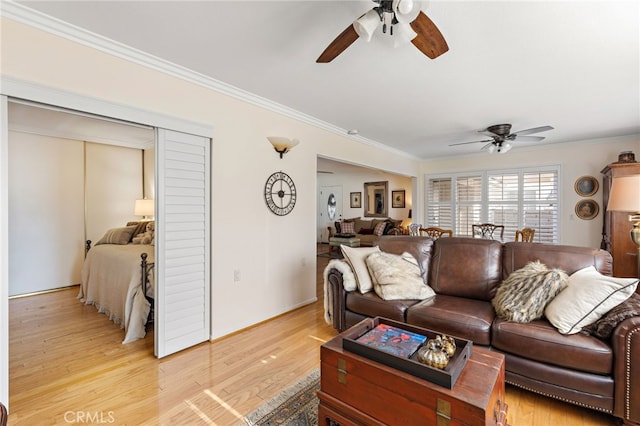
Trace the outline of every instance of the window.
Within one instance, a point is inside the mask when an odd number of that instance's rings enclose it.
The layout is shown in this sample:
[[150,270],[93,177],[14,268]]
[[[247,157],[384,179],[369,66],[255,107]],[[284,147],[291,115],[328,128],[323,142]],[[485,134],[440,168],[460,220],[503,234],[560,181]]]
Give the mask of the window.
[[493,171],[432,176],[427,176],[426,195],[426,226],[436,226],[453,230],[455,235],[464,236],[472,236],[471,224],[489,222],[505,225],[504,241],[514,241],[516,229],[527,227],[536,229],[535,242],[557,243],[559,239],[558,224],[559,199],[558,188],[559,166],[543,168]]

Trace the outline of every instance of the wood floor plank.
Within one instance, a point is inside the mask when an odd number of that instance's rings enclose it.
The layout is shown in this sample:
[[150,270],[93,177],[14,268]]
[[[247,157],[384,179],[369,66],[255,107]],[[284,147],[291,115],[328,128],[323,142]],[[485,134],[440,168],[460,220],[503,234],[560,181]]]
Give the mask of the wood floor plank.
[[[104,315],[98,314],[93,306],[85,306],[76,299],[77,288],[10,300],[10,425],[68,424],[78,416],[101,416],[111,424],[146,425],[235,425],[247,414],[319,366],[319,346],[336,335],[335,331],[324,322],[322,308],[322,273],[329,259],[317,257],[318,302],[214,342],[207,342],[160,360],[153,357],[153,332],[142,340],[122,345],[123,331]],[[553,426],[561,424],[573,426],[614,425],[614,420],[609,416],[507,386],[506,401],[509,406],[508,421],[513,426]]]

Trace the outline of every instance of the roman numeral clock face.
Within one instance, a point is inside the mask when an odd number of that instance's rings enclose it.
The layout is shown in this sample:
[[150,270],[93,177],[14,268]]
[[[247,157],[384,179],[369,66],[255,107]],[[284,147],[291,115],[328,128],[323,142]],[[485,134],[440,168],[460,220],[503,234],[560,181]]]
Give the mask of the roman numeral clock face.
[[295,205],[297,195],[295,185],[293,181],[286,173],[280,172],[274,172],[267,180],[265,186],[265,200],[267,205],[272,212],[279,216],[283,216],[289,214],[293,209]]

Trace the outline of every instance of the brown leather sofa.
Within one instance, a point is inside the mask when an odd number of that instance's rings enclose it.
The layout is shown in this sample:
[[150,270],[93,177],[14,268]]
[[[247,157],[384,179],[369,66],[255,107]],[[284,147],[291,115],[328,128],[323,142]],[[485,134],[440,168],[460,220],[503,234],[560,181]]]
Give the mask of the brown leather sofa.
[[608,413],[623,420],[626,425],[640,425],[640,347],[640,317],[629,318],[620,323],[608,342],[585,334],[562,335],[545,319],[524,323],[507,322],[497,317],[491,303],[499,284],[512,272],[535,260],[539,260],[550,268],[561,268],[569,274],[592,265],[605,276],[612,274],[612,258],[608,252],[592,248],[517,242],[501,243],[497,241],[468,238],[445,238],[434,241],[426,237],[397,236],[381,238],[378,243],[381,250],[398,254],[408,251],[418,260],[425,280],[436,292],[436,297],[424,301],[408,300],[385,301],[372,292],[361,294],[357,291],[347,292],[343,289],[341,273],[335,269],[329,270],[328,279],[332,298],[333,326],[340,332],[367,317],[381,316],[464,338],[504,354],[506,358],[506,382],[521,388],[581,406]]

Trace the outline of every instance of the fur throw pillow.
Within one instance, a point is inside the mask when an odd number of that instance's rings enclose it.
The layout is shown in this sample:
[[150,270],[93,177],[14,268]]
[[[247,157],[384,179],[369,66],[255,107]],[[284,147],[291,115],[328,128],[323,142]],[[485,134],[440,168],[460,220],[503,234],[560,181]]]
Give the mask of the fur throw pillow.
[[378,296],[385,300],[393,300],[412,299],[422,300],[431,297],[435,295],[434,291],[428,286],[423,281],[420,269],[416,260],[412,255],[406,252],[400,255],[383,252],[371,253],[366,259],[366,263],[373,283],[374,290]]
[[538,261],[528,263],[528,264],[510,274],[501,284],[498,288],[495,296],[492,300],[492,304],[498,316],[502,319],[522,323],[530,322],[543,316],[546,305],[561,291],[567,286],[568,275],[564,271],[557,269],[550,269]]
[[592,335],[604,340],[609,339],[613,331],[618,325],[621,322],[628,318],[636,316],[640,316],[640,293],[633,293],[630,297],[620,304],[612,309],[599,320],[582,328],[582,333]]

